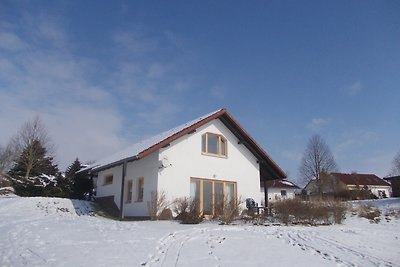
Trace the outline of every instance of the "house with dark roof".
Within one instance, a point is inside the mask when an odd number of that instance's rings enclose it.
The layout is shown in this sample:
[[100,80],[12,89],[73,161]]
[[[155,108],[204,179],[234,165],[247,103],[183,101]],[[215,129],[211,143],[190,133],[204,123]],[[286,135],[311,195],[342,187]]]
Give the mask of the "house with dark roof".
[[204,215],[213,215],[215,211],[215,205],[218,199],[223,199],[227,201],[234,201],[237,197],[252,198],[261,203],[260,192],[260,181],[286,178],[286,174],[282,170],[256,141],[246,132],[226,109],[220,109],[150,138],[137,143],[115,154],[105,158],[82,170],[95,178],[96,183],[97,199],[111,201],[119,210],[121,219],[128,217],[149,217],[148,204],[151,200],[152,192],[165,192],[168,199],[172,201],[177,198],[188,197],[198,201],[201,210]]
[[[391,194],[391,188],[390,184],[385,181],[374,174],[367,174],[353,173],[349,174],[345,173],[328,173],[330,174],[321,175],[321,187],[323,194],[339,194],[347,190],[361,190],[370,191],[374,195],[379,198],[389,197]],[[318,193],[316,180],[312,180],[305,186],[304,191],[309,195],[316,194]]]
[[296,190],[301,189],[295,184],[285,179],[281,179],[283,180],[273,180],[263,181],[260,182],[260,186],[261,198],[263,199],[265,196],[265,188],[267,188],[267,190],[268,202],[272,202],[282,200],[295,198],[295,194]]

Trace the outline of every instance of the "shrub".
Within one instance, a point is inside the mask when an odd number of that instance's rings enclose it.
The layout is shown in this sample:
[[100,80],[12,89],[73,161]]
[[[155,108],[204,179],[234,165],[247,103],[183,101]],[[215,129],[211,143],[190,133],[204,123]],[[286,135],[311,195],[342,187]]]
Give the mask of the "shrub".
[[341,202],[335,201],[302,201],[298,199],[290,199],[273,203],[273,211],[274,215],[278,220],[287,225],[290,224],[299,224],[320,225],[336,223],[339,224],[343,222],[347,210],[347,206]]
[[166,209],[166,208],[169,204],[167,200],[166,195],[164,191],[158,192],[154,191],[152,192],[151,193],[151,200],[147,202],[150,218],[152,220],[158,220],[160,212]]
[[177,214],[176,219],[181,221],[182,224],[196,224],[200,223],[203,219],[199,208],[198,201],[192,200],[186,197],[174,200],[174,212]]
[[348,205],[342,202],[340,202],[336,201],[330,208],[331,211],[333,215],[333,219],[335,224],[342,224],[345,218],[346,213],[348,209]]
[[231,224],[238,216],[240,212],[240,204],[243,202],[239,199],[234,199],[233,201],[229,201],[225,196],[222,201],[219,203],[215,205],[214,209],[215,217],[219,220],[220,220],[221,224]]
[[254,224],[255,225],[263,225],[265,222],[267,218],[266,215],[266,213],[262,213],[258,214],[256,212],[246,209],[244,210],[243,210],[240,217],[245,222],[250,222]]
[[359,217],[362,217],[367,219],[372,223],[379,223],[380,221],[381,211],[376,207],[370,204],[364,204],[366,205],[362,205],[358,206],[357,211]]
[[171,220],[173,219],[173,215],[171,209],[167,208],[163,210],[162,210],[158,217],[159,220]]

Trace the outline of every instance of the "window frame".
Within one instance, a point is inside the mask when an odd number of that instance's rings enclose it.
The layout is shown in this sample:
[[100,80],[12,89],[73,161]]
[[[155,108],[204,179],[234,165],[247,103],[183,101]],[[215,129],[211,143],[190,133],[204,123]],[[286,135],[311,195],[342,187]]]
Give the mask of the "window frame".
[[138,178],[137,179],[137,193],[136,202],[143,202],[144,196],[144,177],[140,177]]
[[[226,188],[228,184],[234,185],[233,186],[233,194],[232,198],[234,203],[231,204],[236,205],[237,197],[237,182],[235,181],[221,180],[202,178],[191,177],[190,179],[190,183],[193,181],[199,181],[199,200],[198,198],[199,204],[199,208],[202,215],[210,215],[214,216],[215,214],[216,197],[215,188],[215,184],[218,183],[222,183],[223,185],[222,190],[223,188],[223,201],[225,201],[227,196],[227,190]],[[203,197],[204,187],[203,182],[211,182],[212,184],[212,203],[211,214],[205,213],[204,210],[204,201]],[[189,197],[192,198],[192,196]]]
[[[203,155],[212,156],[223,158],[227,158],[228,154],[228,144],[227,140],[223,135],[209,132],[207,132],[202,135],[201,140],[201,150]],[[217,153],[209,152],[209,142],[208,140],[209,136],[215,136],[218,138],[217,141]],[[222,143],[224,143],[224,153],[222,153]]]
[[104,176],[103,185],[104,186],[113,184],[113,174],[108,174]]
[[130,179],[127,181],[126,194],[126,198],[125,203],[132,203],[133,197],[133,181],[134,180]]

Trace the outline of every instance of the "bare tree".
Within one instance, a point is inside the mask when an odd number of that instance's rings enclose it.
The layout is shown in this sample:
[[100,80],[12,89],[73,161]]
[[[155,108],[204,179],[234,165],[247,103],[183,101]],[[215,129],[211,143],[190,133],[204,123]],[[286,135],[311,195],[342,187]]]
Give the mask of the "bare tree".
[[394,158],[392,164],[392,168],[390,174],[392,176],[400,175],[400,151],[399,151]]
[[[13,137],[11,141],[11,145],[18,155],[24,152],[24,157],[19,157],[20,162],[19,163],[23,165],[26,171],[25,178],[28,178],[32,169],[34,168],[37,161],[38,157],[40,157],[42,152],[41,147],[45,148],[46,153],[49,157],[53,153],[54,149],[53,145],[52,145],[46,129],[39,116],[37,116],[31,120],[26,121],[22,126],[17,134]],[[33,145],[40,142],[41,146]]]
[[331,152],[329,147],[320,135],[316,134],[311,137],[309,141],[306,149],[304,152],[299,170],[302,177],[305,181],[309,181],[315,178],[317,183],[318,193],[322,196],[322,192],[321,188],[322,186],[321,179],[321,174],[326,173],[337,171],[337,165]]

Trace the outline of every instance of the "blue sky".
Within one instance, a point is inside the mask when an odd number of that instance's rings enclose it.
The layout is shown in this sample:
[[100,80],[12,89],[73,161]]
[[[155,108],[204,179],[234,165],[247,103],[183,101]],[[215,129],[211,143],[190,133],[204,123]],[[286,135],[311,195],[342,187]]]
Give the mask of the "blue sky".
[[346,172],[356,171],[374,173],[383,176],[389,172],[392,160],[400,148],[400,1],[209,1],[0,1],[0,144],[4,145],[24,121],[38,114],[42,117],[57,148],[56,157],[61,168],[65,168],[76,157],[86,160],[96,160],[140,140],[222,107],[226,107],[242,125],[289,175],[292,180],[296,180],[301,156],[311,135],[317,132],[324,138],[332,150],[341,171]]

